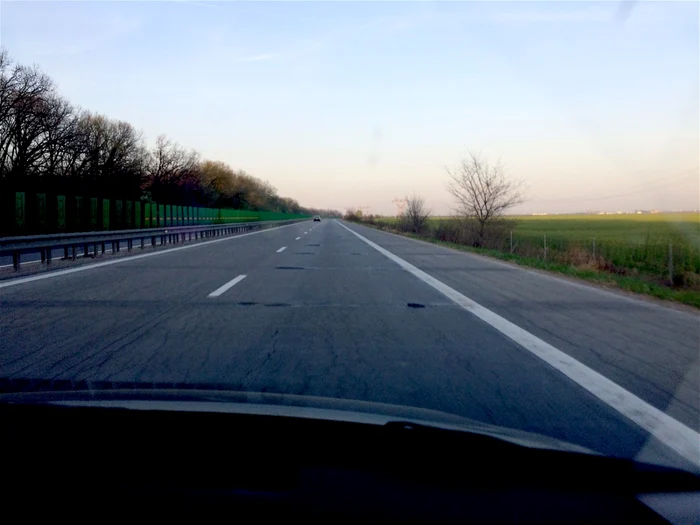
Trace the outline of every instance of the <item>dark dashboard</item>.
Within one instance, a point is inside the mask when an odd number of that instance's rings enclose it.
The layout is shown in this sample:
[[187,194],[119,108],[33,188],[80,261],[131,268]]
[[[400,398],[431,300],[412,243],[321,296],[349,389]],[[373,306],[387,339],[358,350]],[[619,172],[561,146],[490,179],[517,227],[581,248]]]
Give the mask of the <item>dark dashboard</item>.
[[700,483],[695,475],[677,470],[587,454],[529,448],[487,436],[397,421],[381,425],[276,415],[218,413],[172,409],[164,411],[83,404],[22,403],[0,402],[3,507],[8,516],[78,517],[91,519],[179,519],[194,515],[198,521],[292,519],[320,521],[336,520],[555,523],[665,523],[662,517],[639,499],[642,494],[661,498],[682,496],[671,505],[678,515],[692,518]]

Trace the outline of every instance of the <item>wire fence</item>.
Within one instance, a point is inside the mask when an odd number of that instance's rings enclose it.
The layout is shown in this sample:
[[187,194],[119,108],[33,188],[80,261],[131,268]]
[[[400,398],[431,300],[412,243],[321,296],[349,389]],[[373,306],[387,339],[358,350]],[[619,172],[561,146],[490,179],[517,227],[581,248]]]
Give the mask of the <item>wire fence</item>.
[[[485,248],[522,257],[592,269],[623,275],[635,276],[640,275],[651,276],[657,281],[678,286],[700,288],[700,248],[680,239],[674,239],[669,242],[626,242],[619,240],[588,238],[574,238],[557,235],[520,234],[508,222],[496,225],[481,234],[473,224],[447,220],[431,222],[417,234],[453,243]],[[398,221],[370,220],[363,220],[383,229],[410,231],[410,227]]]
[[512,234],[510,233],[492,247],[501,251],[527,257],[534,257],[544,261],[559,262],[579,266],[589,266],[614,273],[625,275],[630,274],[645,274],[657,276],[676,282],[684,279],[684,274],[691,273],[700,274],[700,252],[688,243],[632,243],[617,241],[590,239],[585,240],[556,237]]

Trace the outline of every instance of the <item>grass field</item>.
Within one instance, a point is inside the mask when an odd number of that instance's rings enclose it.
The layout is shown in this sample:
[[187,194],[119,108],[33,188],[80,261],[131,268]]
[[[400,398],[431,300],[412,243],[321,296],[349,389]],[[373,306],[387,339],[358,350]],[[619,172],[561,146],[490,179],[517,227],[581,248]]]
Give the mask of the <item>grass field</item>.
[[[665,214],[605,215],[558,215],[536,216],[510,216],[506,219],[514,221],[513,234],[542,237],[546,235],[552,239],[563,238],[570,240],[590,242],[594,239],[601,241],[612,241],[633,244],[666,244],[670,243],[687,244],[700,251],[700,213],[667,213]],[[398,219],[391,217],[377,219],[377,221],[395,225]],[[429,220],[434,223],[450,217],[434,217]]]
[[633,244],[664,244],[673,243],[688,244],[700,250],[700,213],[668,213],[662,214],[615,215],[568,215],[546,216],[527,216],[511,217],[518,222],[515,230],[518,234],[559,237],[582,241],[588,241],[595,239],[602,241],[615,241]]
[[[669,291],[667,296],[700,307],[700,213],[667,213],[661,214],[512,216],[507,217],[508,223],[480,249],[532,266],[547,267],[555,271],[574,271],[579,276],[593,280],[606,280],[634,291],[654,289],[653,296],[666,297],[664,288]],[[452,222],[449,217],[432,217],[421,236],[427,239],[449,242],[455,246],[464,242],[444,235],[445,226]],[[399,222],[396,218],[374,218],[375,226],[392,229],[398,228]]]

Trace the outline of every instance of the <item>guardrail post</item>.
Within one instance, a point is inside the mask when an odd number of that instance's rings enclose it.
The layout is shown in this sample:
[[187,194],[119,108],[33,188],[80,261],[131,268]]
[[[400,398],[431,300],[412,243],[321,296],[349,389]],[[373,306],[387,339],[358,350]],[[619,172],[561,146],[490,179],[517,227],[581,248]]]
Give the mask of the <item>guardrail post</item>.
[[50,247],[46,249],[46,264],[49,265],[51,264],[52,256],[52,248]]
[[155,247],[156,245],[156,236],[152,236],[151,239],[151,243],[152,247]]
[[145,247],[145,238],[143,237],[142,236],[140,240],[141,242],[141,246],[140,244],[141,249],[144,249]]
[[16,272],[20,269],[20,253],[19,251],[15,251],[12,256],[13,258],[13,267]]
[[71,247],[72,253],[72,257],[71,257],[74,262],[76,259],[77,250],[76,245],[72,245]]
[[89,254],[89,246],[88,244],[84,244],[83,247],[84,254],[84,258],[87,258]]
[[66,246],[64,246],[64,255],[63,259],[66,260],[69,258],[69,248]]

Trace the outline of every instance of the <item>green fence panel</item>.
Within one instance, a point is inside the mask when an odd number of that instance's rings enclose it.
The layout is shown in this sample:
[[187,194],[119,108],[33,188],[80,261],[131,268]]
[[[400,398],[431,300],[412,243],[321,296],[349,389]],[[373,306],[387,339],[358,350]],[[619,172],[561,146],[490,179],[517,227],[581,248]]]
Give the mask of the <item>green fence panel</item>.
[[98,198],[90,198],[90,230],[96,230],[98,226]]
[[83,196],[75,196],[74,199],[74,211],[73,222],[72,226],[75,231],[81,231],[83,228],[84,217]]
[[151,204],[149,203],[145,203],[144,206],[144,226],[145,228],[149,228],[153,227],[151,221]]
[[187,206],[186,209],[185,214],[186,212],[186,225],[191,225],[192,223],[192,207]]
[[46,194],[42,193],[36,195],[36,203],[37,207],[36,212],[36,222],[39,232],[45,232],[47,223],[47,207]]
[[134,204],[134,227],[137,229],[141,229],[143,226],[141,218],[142,204],[140,201],[135,201]]
[[102,227],[105,231],[110,229],[110,199],[103,199],[102,214]]
[[115,223],[113,224],[112,228],[118,230],[123,228],[123,202],[120,200],[115,200],[115,214],[114,219]]
[[125,225],[127,229],[133,228],[133,201],[125,201]]
[[56,197],[56,225],[57,229],[62,231],[66,229],[66,197],[61,195]]
[[26,227],[26,211],[25,192],[16,192],[15,197],[15,226],[18,232],[22,232]]
[[166,226],[172,226],[172,205],[166,205],[166,216],[165,214],[166,220]]
[[164,227],[165,225],[165,205],[158,205],[158,223],[159,227]]
[[176,223],[179,227],[180,226],[183,224],[182,217],[182,206],[178,206],[180,205],[176,206]]

